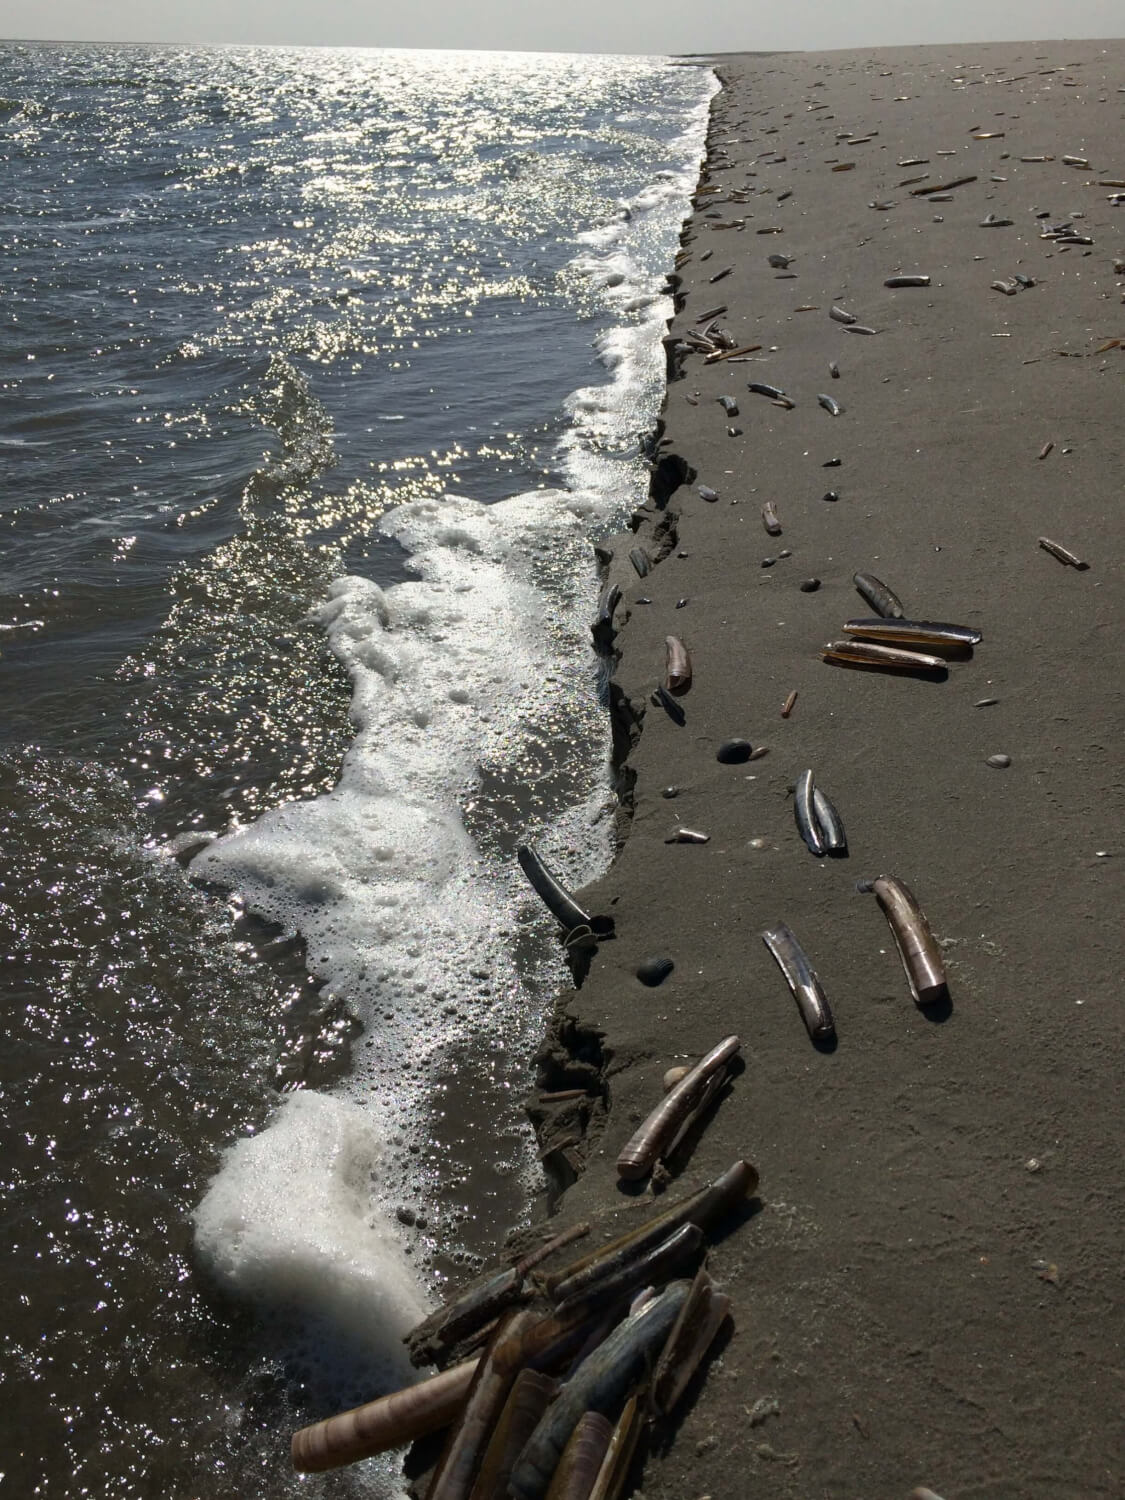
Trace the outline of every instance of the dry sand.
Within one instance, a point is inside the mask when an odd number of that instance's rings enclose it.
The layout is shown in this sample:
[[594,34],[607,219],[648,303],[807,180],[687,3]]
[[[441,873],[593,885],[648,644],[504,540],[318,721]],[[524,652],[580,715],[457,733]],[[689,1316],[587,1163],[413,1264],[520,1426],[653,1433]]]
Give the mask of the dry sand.
[[[1122,1204],[1123,1123],[1121,663],[1125,357],[1123,292],[1125,143],[1125,43],[1070,42],[716,58],[725,89],[714,101],[707,167],[685,237],[675,335],[722,303],[721,327],[761,352],[748,364],[677,360],[663,418],[664,475],[686,463],[695,477],[649,504],[610,564],[626,593],[618,611],[614,689],[627,809],[619,858],[585,903],[617,920],[578,991],[561,997],[556,1040],[544,1054],[543,1087],[588,1086],[589,1098],[535,1109],[550,1164],[580,1167],[559,1213],[625,1225],[651,1211],[652,1197],[621,1192],[612,1165],[623,1142],[659,1096],[662,1071],[737,1031],[746,1066],[675,1174],[671,1192],[695,1187],[743,1154],[761,1169],[761,1209],[712,1251],[712,1273],[733,1298],[734,1333],[665,1447],[649,1451],[641,1481],[645,1497],[905,1497],[919,1483],[952,1500],[1125,1495]],[[856,569],[873,571],[901,595],[908,615],[976,626],[984,642],[942,682],[830,666],[818,654],[848,618],[872,614],[851,585]],[[934,1017],[914,1006],[882,912],[856,880],[894,872],[915,890],[945,951],[952,1005]],[[814,1049],[759,933],[780,918],[803,940],[836,1011],[837,1049]],[[798,838],[789,787],[807,766],[836,803],[849,832],[850,859],[817,860]],[[682,728],[651,702],[669,632],[683,637],[695,662]],[[716,746],[737,735],[769,752],[745,765],[718,764]],[[1094,243],[1064,248],[1039,236],[1043,224],[1069,220]],[[676,964],[658,989],[637,982],[636,965],[654,953]],[[749,379],[782,386],[797,404],[787,411],[746,390]],[[1078,572],[1037,547],[1046,533],[1090,562]],[[664,558],[642,581],[626,561],[637,541]],[[836,302],[879,332],[857,337],[827,315]],[[946,203],[910,191],[973,175]],[[664,842],[678,823],[710,833],[704,846]],[[989,287],[1018,270],[1036,283],[1009,297]],[[894,273],[928,273],[929,288],[887,290]],[[784,534],[767,537],[759,512],[773,500]],[[795,257],[785,278],[766,263],[777,252]],[[837,418],[817,405],[820,391],[843,403]],[[750,1417],[762,1397],[777,1400],[776,1415]]]

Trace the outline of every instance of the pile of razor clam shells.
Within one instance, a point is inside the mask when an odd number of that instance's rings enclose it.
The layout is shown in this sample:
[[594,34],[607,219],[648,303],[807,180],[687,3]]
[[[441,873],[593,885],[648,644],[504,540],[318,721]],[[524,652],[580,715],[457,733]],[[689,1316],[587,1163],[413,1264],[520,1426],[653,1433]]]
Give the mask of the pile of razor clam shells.
[[[573,1225],[518,1262],[479,1282],[429,1317],[406,1338],[415,1362],[444,1367],[422,1382],[296,1432],[292,1441],[293,1466],[302,1473],[337,1468],[448,1428],[447,1437],[425,1492],[427,1500],[612,1500],[623,1494],[645,1429],[673,1414],[729,1316],[730,1304],[703,1267],[709,1230],[739,1222],[739,1211],[756,1192],[759,1174],[749,1162],[739,1159],[713,1183],[667,1206],[625,1234],[553,1272],[532,1274],[547,1260],[590,1231],[588,1224]],[[680,1077],[623,1150],[617,1165],[622,1179],[642,1179],[674,1148],[724,1085],[740,1045],[737,1037],[727,1037]]]

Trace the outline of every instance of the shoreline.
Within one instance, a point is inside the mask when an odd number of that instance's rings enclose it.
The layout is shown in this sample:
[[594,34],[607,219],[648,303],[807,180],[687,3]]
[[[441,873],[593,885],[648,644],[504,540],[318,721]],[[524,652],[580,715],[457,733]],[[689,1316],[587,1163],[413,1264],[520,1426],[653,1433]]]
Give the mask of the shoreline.
[[[651,497],[613,548],[607,579],[620,585],[610,691],[622,837],[614,864],[579,899],[617,924],[577,988],[559,997],[530,1106],[562,1224],[586,1217],[617,1230],[652,1210],[651,1192],[622,1194],[612,1166],[618,1149],[659,1096],[662,1071],[737,1031],[745,1065],[668,1186],[687,1192],[744,1155],[761,1169],[761,1211],[710,1254],[711,1273],[733,1300],[733,1333],[666,1448],[646,1456],[646,1496],[736,1493],[746,1479],[765,1497],[897,1493],[928,1483],[947,1498],[1118,1494],[1121,1423],[1113,1393],[1125,1323],[1117,1308],[1116,1162],[1125,1119],[1114,1068],[1125,1030],[1112,996],[1123,943],[1112,925],[1114,750],[1122,725],[1112,643],[1121,639],[1121,399],[1125,210],[1110,200],[1125,172],[1125,42],[1068,42],[871,49],[825,53],[701,55],[719,74],[694,212],[684,224]],[[818,653],[848,619],[872,613],[851,585],[854,571],[873,571],[903,597],[907,615],[979,628],[984,642],[939,681],[829,666]],[[940,1018],[914,1005],[880,909],[855,883],[893,871],[917,893],[944,954],[952,1002]],[[804,942],[836,1012],[836,1051],[814,1049],[759,933],[780,919]],[[815,860],[798,839],[788,787],[810,765],[842,813],[852,846],[848,860]],[[695,664],[681,727],[653,703],[668,633],[684,637]],[[718,319],[750,361],[712,363],[672,347],[720,304]],[[768,752],[741,766],[716,762],[717,745],[737,736]],[[673,959],[672,975],[651,989],[634,972],[650,954]],[[1041,225],[1067,219],[1091,245],[1041,240]],[[1046,534],[1091,562],[1069,569],[1037,545]],[[878,334],[857,338],[828,315],[837,303]],[[749,379],[784,388],[792,410],[746,391]],[[664,842],[677,823],[709,832],[706,845]],[[627,557],[640,544],[657,564],[641,581]],[[967,176],[949,202],[916,193]],[[887,277],[928,274],[927,287],[886,288]],[[782,535],[767,536],[759,511],[775,503]]]

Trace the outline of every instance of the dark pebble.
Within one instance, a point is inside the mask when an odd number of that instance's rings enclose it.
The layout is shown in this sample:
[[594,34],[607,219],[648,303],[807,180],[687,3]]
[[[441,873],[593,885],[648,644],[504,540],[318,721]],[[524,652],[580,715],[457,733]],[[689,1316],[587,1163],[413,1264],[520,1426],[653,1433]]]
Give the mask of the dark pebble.
[[769,557],[761,559],[761,568],[769,568],[775,565],[777,561],[777,559],[773,557]]
[[839,499],[839,493],[831,490],[824,494],[822,498],[826,502],[837,502]]
[[753,753],[753,747],[749,742],[742,739],[733,739],[722,743],[716,753],[716,757],[719,762],[726,764],[733,764],[744,763],[750,759]]
[[802,581],[799,585],[800,591],[807,593],[811,593],[817,591],[821,586],[821,581],[816,578],[809,578]]
[[413,1210],[406,1206],[399,1206],[396,1210],[396,1216],[403,1225],[410,1227],[416,1225],[416,1216]]
[[734,438],[743,434],[743,429],[736,427],[728,426],[726,430],[728,437]]
[[782,559],[791,557],[792,553],[790,549],[782,549],[777,556]]
[[688,598],[683,598],[676,602],[675,608],[680,609],[686,606],[689,602]]
[[839,458],[833,458],[824,462],[823,467],[830,468],[838,467],[842,465],[842,460]]
[[666,799],[672,799],[678,796],[681,789],[677,786],[671,785],[662,789],[661,796]]
[[672,971],[675,965],[670,958],[653,956],[645,959],[638,967],[636,971],[637,978],[644,984],[651,987],[661,984]]

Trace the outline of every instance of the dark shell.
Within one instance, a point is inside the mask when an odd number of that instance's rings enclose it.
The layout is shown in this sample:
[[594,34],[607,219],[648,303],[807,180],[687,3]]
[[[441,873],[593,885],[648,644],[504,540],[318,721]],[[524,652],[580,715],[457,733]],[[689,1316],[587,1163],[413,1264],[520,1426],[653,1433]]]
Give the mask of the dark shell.
[[719,762],[725,764],[740,764],[749,760],[753,752],[753,747],[748,741],[741,739],[732,739],[722,743],[716,752],[716,757]]
[[801,592],[809,593],[817,591],[821,586],[821,581],[815,577],[801,581],[799,588]]
[[650,956],[641,962],[636,969],[636,977],[644,984],[650,987],[654,987],[662,983],[674,969],[674,963],[670,958],[658,956]]

